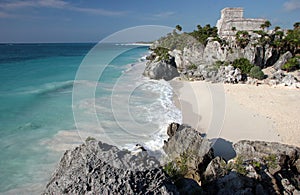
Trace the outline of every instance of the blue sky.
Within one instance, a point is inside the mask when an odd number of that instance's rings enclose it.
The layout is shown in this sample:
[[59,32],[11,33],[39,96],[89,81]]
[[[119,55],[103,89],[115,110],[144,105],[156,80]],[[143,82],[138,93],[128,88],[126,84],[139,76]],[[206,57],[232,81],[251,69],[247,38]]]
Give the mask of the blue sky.
[[141,0],[62,0],[0,0],[0,42],[96,42],[109,35],[115,32],[123,29],[140,25],[161,25],[173,27],[180,23],[184,31],[192,31],[197,24],[204,25],[208,23],[215,25],[220,16],[220,10],[226,7],[244,7],[244,17],[257,18],[264,18],[270,20],[273,27],[277,25],[286,28],[291,28],[294,23],[300,20],[300,0],[213,0],[209,1],[199,0],[149,0],[147,1]]

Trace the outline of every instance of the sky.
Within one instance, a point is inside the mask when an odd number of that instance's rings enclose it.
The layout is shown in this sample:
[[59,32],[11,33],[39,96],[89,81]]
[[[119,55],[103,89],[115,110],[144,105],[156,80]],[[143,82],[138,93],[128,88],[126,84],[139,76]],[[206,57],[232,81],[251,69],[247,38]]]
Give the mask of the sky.
[[294,23],[300,21],[300,0],[198,0],[147,0],[149,1],[141,0],[0,0],[0,43],[14,43],[18,42],[22,43],[61,42],[97,42],[113,33],[124,29],[142,25],[160,25],[174,28],[179,23],[186,32],[192,31],[198,24],[203,25],[208,24],[215,25],[220,16],[220,10],[226,7],[244,7],[244,18],[262,18],[267,19],[272,22],[272,27],[279,26],[283,28],[293,28]]

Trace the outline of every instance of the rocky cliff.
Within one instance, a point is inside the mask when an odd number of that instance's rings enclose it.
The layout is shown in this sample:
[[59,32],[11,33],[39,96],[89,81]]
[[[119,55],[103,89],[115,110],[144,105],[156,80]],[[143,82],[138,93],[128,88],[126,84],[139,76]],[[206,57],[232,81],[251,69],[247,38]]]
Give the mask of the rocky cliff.
[[300,149],[296,147],[282,144],[258,141],[240,141],[232,145],[232,149],[236,153],[236,157],[228,161],[222,158],[222,155],[216,156],[213,154],[218,152],[214,145],[214,141],[206,139],[204,135],[189,126],[171,123],[167,131],[169,139],[165,141],[163,148],[166,154],[165,158],[161,160],[165,166],[162,167],[157,159],[148,155],[146,151],[142,150],[138,153],[133,153],[126,150],[121,150],[114,146],[96,141],[88,141],[75,149],[70,151],[66,151],[52,177],[46,187],[44,194],[295,194],[300,193]]
[[[170,160],[167,171],[172,177],[179,191],[183,194],[188,194],[195,191],[199,194],[295,194],[300,193],[300,172],[299,168],[300,164],[300,148],[277,143],[258,141],[251,141],[243,140],[232,145],[236,156],[234,159],[227,161],[220,156],[213,156],[214,150],[212,149],[214,142],[208,140],[196,130],[184,125],[173,123],[168,128],[169,140],[165,142],[164,149]],[[198,185],[191,185],[190,179],[198,183]],[[189,184],[189,190],[184,186]]]
[[135,155],[126,150],[121,150],[114,146],[96,141],[89,141],[71,151],[66,151],[52,177],[46,187],[44,194],[176,194],[177,190],[175,185],[171,181],[167,175],[160,166],[159,162],[153,157],[148,156],[146,152],[141,152]]
[[[249,43],[244,47],[239,46],[235,40],[220,41],[213,38],[208,38],[205,46],[187,33],[181,34],[170,34],[166,37],[164,37],[154,43],[151,47],[153,51],[145,69],[144,75],[153,79],[161,79],[170,80],[179,76],[187,80],[204,80],[213,82],[234,83],[261,84],[290,86],[296,88],[300,88],[300,71],[289,72],[282,70],[284,66],[293,56],[290,51],[281,54],[277,49],[267,44],[263,46],[258,43],[258,37],[249,40]],[[243,72],[243,64],[236,66],[233,65],[235,61],[242,59],[247,59],[252,67],[258,66],[251,75],[251,66],[248,73]],[[165,53],[159,54],[155,53],[156,48],[163,48]],[[169,60],[160,60],[160,55],[167,56]],[[300,68],[300,59],[295,57],[298,61],[296,66]]]

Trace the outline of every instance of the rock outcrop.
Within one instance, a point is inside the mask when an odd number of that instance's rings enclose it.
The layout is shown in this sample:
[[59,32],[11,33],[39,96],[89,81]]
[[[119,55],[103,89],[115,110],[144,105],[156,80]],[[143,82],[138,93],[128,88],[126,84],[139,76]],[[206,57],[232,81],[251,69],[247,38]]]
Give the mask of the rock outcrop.
[[181,72],[182,77],[187,79],[188,80],[203,80],[210,81],[214,83],[220,83],[218,82],[225,83],[237,83],[241,82],[243,78],[242,75],[241,71],[239,68],[235,68],[231,65],[225,66],[221,66],[218,68],[207,65],[199,65],[197,69],[195,70],[189,70]]
[[89,141],[71,151],[66,151],[60,162],[58,167],[53,175],[44,192],[44,194],[177,194],[177,190],[169,178],[164,172],[160,166],[158,161],[153,157],[148,156],[147,152],[142,152],[135,155],[126,150],[119,150],[117,147],[100,142],[94,141]]
[[280,56],[280,57],[273,66],[274,68],[274,69],[278,70],[281,69],[284,64],[291,58],[292,58],[292,56],[291,52],[287,51],[287,52]]
[[[187,169],[181,176],[183,178],[173,177],[179,191],[185,194],[192,194],[192,190],[202,194],[296,194],[300,192],[300,150],[299,148],[278,143],[265,142],[261,141],[240,141],[234,144],[233,146],[237,156],[234,159],[227,162],[219,156],[214,157],[211,147],[212,142],[205,138],[197,131],[185,125],[180,125],[172,122],[167,130],[170,137],[163,147],[170,160],[177,166],[172,168]],[[196,181],[198,186],[192,183],[189,179]],[[185,188],[189,186],[190,191]]]
[[201,169],[205,170],[208,163],[213,159],[213,155],[212,142],[202,136],[200,132],[188,126],[184,125],[177,125],[171,124],[168,129],[173,129],[168,140],[164,144],[163,148],[169,160],[174,161],[181,161],[184,159],[185,163],[181,166],[186,166],[187,170],[186,169],[185,177],[192,179],[200,183],[201,177],[201,172],[198,170]]
[[212,148],[212,142],[206,138],[199,132],[186,125],[182,125],[175,123],[171,123],[167,131],[169,138],[164,144],[163,149],[167,156],[165,164],[163,169],[155,158],[148,155],[146,151],[135,154],[126,150],[121,150],[114,146],[95,141],[89,141],[71,151],[66,152],[46,188],[43,194],[300,194],[300,148],[283,144],[259,141],[251,141],[243,140],[232,145],[237,156],[231,160],[227,161],[218,156],[214,156],[214,152]]
[[[276,71],[274,68],[270,67],[268,71],[264,71],[269,73],[267,74],[268,78],[263,81],[266,84],[273,86],[279,85],[280,86],[286,86],[296,88],[300,88],[299,75],[297,77],[297,72],[293,73],[289,73],[285,71],[279,70]],[[251,81],[257,82],[258,81],[254,80]],[[248,78],[248,81],[250,82]]]
[[160,80],[158,79],[163,79],[167,81],[179,76],[176,65],[174,61],[174,58],[170,58],[172,59],[159,61],[153,60],[154,61],[149,61],[146,65],[143,75],[150,78],[151,79]]

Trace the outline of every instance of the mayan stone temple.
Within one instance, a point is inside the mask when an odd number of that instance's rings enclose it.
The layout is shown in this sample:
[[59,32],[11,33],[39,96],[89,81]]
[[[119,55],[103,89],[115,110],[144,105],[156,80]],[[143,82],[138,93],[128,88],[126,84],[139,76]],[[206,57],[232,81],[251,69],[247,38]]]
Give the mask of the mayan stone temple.
[[221,10],[221,18],[217,21],[217,25],[218,31],[219,36],[223,38],[235,35],[237,31],[250,31],[261,30],[260,27],[266,20],[265,19],[261,19],[243,18],[243,12],[244,12],[243,8],[225,8]]

